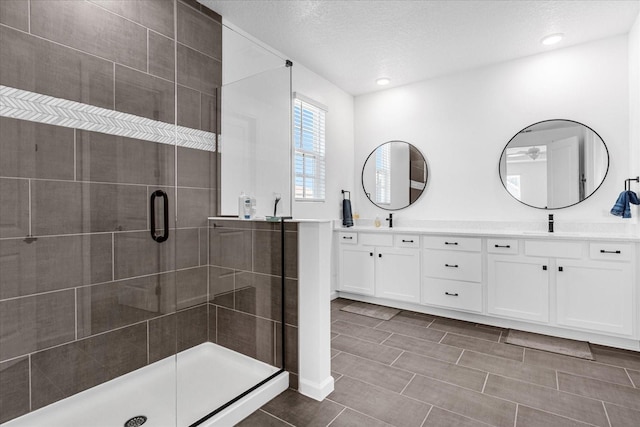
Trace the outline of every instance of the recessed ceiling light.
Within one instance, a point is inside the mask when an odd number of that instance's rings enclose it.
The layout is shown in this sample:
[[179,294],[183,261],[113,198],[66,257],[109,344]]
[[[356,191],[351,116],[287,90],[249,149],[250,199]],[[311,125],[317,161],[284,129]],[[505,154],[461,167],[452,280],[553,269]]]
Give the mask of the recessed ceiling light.
[[540,42],[544,45],[552,45],[557,43],[562,40],[562,39],[564,35],[561,33],[555,33],[557,34],[552,34],[545,37]]
[[390,83],[390,79],[385,77],[381,78],[378,78],[376,81],[377,84],[382,86],[386,85]]

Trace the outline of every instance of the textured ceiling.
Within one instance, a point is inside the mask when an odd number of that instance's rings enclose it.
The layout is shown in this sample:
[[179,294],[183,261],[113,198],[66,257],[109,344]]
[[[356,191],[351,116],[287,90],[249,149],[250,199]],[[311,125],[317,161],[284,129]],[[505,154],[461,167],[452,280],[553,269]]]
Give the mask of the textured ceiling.
[[[200,0],[231,23],[286,55],[295,62],[299,62],[353,95],[357,95],[383,89],[375,84],[375,79],[382,76],[391,78],[391,84],[384,88],[393,87],[481,66],[582,43],[628,32],[640,10],[640,0],[610,0],[536,1],[518,0],[433,1],[417,0],[374,1],[340,0],[309,1],[268,0]],[[540,39],[550,33],[565,33],[565,38],[558,44],[551,47],[541,45]]]

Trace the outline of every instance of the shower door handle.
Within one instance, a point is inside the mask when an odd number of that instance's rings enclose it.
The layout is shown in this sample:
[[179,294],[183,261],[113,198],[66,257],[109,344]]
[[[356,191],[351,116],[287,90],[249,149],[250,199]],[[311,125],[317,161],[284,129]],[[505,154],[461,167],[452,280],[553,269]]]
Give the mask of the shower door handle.
[[[167,193],[161,190],[157,190],[153,192],[150,198],[150,231],[152,239],[159,243],[166,241],[169,237],[169,220],[168,216],[169,212],[168,205],[168,197]],[[155,221],[156,223],[155,208],[155,201],[156,197],[163,197],[163,212],[164,232],[161,236],[156,234],[156,228]]]

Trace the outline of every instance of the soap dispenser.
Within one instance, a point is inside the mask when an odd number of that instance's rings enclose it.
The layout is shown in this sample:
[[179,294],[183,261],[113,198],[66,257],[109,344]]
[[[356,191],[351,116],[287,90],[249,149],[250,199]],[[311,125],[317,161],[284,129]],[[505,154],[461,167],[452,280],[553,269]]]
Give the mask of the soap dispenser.
[[256,207],[256,201],[254,197],[247,195],[242,191],[238,199],[238,218],[244,220],[250,220],[255,217]]
[[242,190],[238,198],[238,218],[241,219],[245,219],[245,203],[247,199],[247,195]]

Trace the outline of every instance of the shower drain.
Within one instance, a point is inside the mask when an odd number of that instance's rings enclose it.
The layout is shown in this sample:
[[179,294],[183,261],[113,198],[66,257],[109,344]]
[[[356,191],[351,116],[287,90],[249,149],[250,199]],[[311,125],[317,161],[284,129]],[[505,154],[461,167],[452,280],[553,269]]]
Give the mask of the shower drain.
[[147,421],[147,417],[142,415],[140,415],[132,418],[125,422],[124,427],[138,427],[142,425]]

